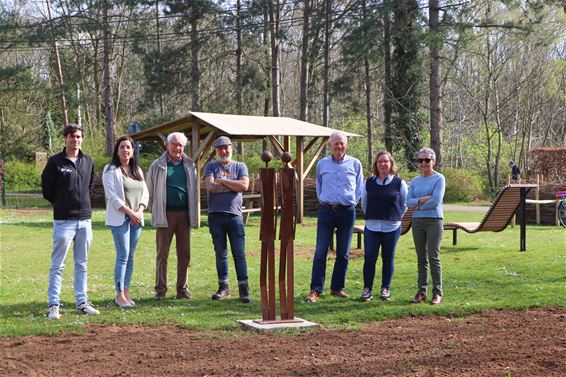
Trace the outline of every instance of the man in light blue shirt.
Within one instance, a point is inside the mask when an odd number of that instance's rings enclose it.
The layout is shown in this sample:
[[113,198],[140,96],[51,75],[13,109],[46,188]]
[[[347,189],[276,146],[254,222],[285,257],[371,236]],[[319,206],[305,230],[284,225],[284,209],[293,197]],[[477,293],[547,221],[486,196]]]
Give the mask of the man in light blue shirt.
[[344,291],[349,256],[350,246],[356,214],[355,207],[361,197],[363,185],[363,176],[362,165],[358,159],[346,155],[347,145],[347,139],[345,134],[341,132],[332,132],[328,143],[332,154],[320,160],[317,165],[316,172],[316,189],[319,205],[317,228],[317,238],[312,273],[310,292],[304,301],[315,302],[323,292],[326,270],[326,258],[333,234],[335,230],[337,235],[336,256],[331,283],[331,294],[341,298],[349,297]]

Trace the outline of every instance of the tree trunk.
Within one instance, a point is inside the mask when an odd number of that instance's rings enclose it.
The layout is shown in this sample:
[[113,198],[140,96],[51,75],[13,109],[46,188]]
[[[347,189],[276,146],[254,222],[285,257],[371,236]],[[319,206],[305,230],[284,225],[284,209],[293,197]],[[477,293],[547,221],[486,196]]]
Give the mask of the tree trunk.
[[[235,95],[236,97],[236,110],[238,115],[243,115],[242,84],[242,42],[241,19],[241,0],[237,0],[236,7],[236,17],[235,21],[236,27],[236,42],[237,44],[235,54],[236,52],[236,79],[235,77],[236,91]],[[237,151],[240,155],[244,155],[245,152],[244,147],[244,143],[238,141],[237,146]]]
[[[65,126],[69,124],[68,114],[68,110],[66,102],[65,91],[64,79],[63,75],[62,68],[57,41],[54,41],[54,51],[57,69],[57,78],[59,83],[60,89],[60,94],[61,108],[64,120],[64,124]],[[50,1],[46,0],[46,6],[48,14],[48,18],[51,22],[52,17],[51,14],[51,8]]]
[[[366,118],[367,126],[368,164],[367,166],[371,169],[373,160],[372,126],[371,103],[371,87],[370,66],[368,56],[369,51],[365,51],[364,54],[365,91],[366,103]],[[363,36],[364,40],[368,39],[367,38],[366,28],[367,26],[367,16],[366,1],[362,0],[362,18],[363,26],[362,24]]]
[[309,71],[309,51],[310,29],[311,3],[312,0],[304,0],[303,15],[303,30],[302,41],[301,60],[300,83],[300,109],[299,120],[308,121],[309,89],[309,83],[308,85],[309,77],[308,75]]
[[190,75],[191,79],[191,95],[192,101],[191,105],[192,111],[200,111],[200,79],[201,75],[198,61],[200,46],[198,25],[199,17],[199,11],[195,8],[199,7],[193,6],[190,23],[191,27],[190,34],[191,38],[190,42],[191,56],[191,71]]
[[115,132],[113,118],[111,82],[110,81],[110,73],[111,55],[110,48],[111,44],[110,21],[109,9],[110,5],[107,0],[105,0],[103,8],[103,65],[103,93],[105,126],[106,136],[106,148],[105,152],[107,156],[111,156],[113,152],[113,148],[115,140]]
[[271,45],[271,78],[272,86],[271,84],[272,94],[272,116],[276,117],[280,117],[280,81],[279,58],[279,32],[280,10],[280,6],[279,1],[269,1],[269,6],[270,10],[269,12]]
[[[271,65],[270,54],[269,31],[269,19],[270,7],[264,2],[264,17],[263,40],[263,45],[264,61],[266,80],[266,87],[264,103],[264,116],[270,116],[271,92]],[[262,144],[262,150],[265,151],[268,147],[268,143],[265,137]]]
[[384,24],[384,80],[385,84],[383,88],[384,92],[384,100],[383,104],[385,131],[384,129],[385,149],[391,153],[393,152],[393,144],[392,111],[392,99],[391,90],[392,86],[391,65],[391,34],[390,11],[390,0],[384,0],[384,18],[383,16]]
[[236,75],[235,80],[236,90],[235,94],[236,106],[237,114],[242,114],[242,106],[243,108],[242,99],[242,42],[241,19],[241,0],[237,0],[236,5],[235,29],[236,33],[236,49],[235,53],[236,61]]
[[329,81],[330,59],[330,45],[331,31],[330,27],[331,19],[331,10],[332,6],[331,1],[333,0],[325,0],[325,4],[324,47],[324,56],[323,79],[323,119],[322,124],[325,128],[329,126],[330,97],[329,90]]
[[[159,14],[159,0],[155,0],[155,11],[156,33],[156,42],[157,46],[158,58],[159,59],[158,64],[160,63],[161,57],[161,40]],[[164,119],[164,97],[162,91],[160,90],[159,96],[158,100],[159,104],[160,115],[162,120]]]
[[442,163],[442,108],[441,97],[442,99],[440,74],[441,66],[439,51],[439,44],[435,35],[439,26],[439,0],[429,0],[429,27],[433,36],[430,48],[431,59],[430,66],[430,79],[429,83],[430,89],[430,127],[431,147],[436,153],[436,165],[441,169]]

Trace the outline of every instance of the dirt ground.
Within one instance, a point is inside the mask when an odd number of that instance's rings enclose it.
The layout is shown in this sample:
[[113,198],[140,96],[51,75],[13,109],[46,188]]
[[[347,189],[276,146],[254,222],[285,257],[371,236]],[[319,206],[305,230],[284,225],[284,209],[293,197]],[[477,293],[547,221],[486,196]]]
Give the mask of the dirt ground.
[[337,331],[321,330],[290,334],[261,334],[244,331],[225,333],[200,333],[169,326],[158,327],[98,325],[89,326],[84,335],[66,334],[54,337],[41,336],[0,338],[0,376],[162,376],[175,375],[198,376],[475,376],[546,376],[566,376],[566,308],[555,307],[547,309],[531,309],[519,311],[490,311],[459,318],[433,317],[406,318],[369,325],[360,330]]

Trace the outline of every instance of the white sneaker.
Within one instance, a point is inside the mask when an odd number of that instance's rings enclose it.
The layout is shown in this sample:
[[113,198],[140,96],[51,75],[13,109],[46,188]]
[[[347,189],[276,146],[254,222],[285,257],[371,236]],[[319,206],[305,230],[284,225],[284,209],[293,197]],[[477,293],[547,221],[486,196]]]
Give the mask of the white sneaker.
[[49,307],[48,312],[48,319],[52,320],[56,320],[60,319],[59,306],[57,305],[53,305]]
[[78,311],[84,314],[91,315],[99,315],[100,313],[98,310],[94,309],[94,308],[90,303],[86,302],[80,304],[76,307]]

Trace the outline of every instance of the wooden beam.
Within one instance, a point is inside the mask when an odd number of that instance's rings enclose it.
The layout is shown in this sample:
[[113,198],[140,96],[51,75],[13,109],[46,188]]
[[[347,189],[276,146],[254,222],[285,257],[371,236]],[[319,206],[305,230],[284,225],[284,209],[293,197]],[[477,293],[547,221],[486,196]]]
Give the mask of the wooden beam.
[[291,137],[289,136],[283,136],[283,140],[284,144],[283,143],[284,150],[290,152]]
[[271,135],[267,137],[275,149],[276,152],[279,157],[281,157],[281,156],[285,150],[275,136]]
[[[303,148],[303,156],[305,156],[318,139],[319,138],[318,136],[311,139],[311,140],[305,148]],[[291,163],[292,166],[295,166],[296,162],[296,157],[295,155],[295,161],[294,159]],[[303,138],[303,144],[304,142],[304,136],[302,136]],[[304,162],[304,157],[303,159],[303,164]]]
[[159,147],[162,151],[165,151],[166,149],[166,145],[167,139],[165,135],[161,133],[157,133],[157,135],[161,141],[157,143]]
[[212,145],[213,141],[212,139],[216,136],[216,132],[212,129],[202,142],[197,150],[193,153],[192,157],[194,161],[196,161],[202,159],[202,157],[205,151]]
[[319,138],[318,136],[313,138],[312,139],[304,149],[303,151],[305,155],[307,153],[310,149],[316,142]]
[[321,142],[314,154],[309,164],[303,173],[303,180],[307,176],[310,170],[313,166],[317,160],[325,145],[329,138],[330,137],[323,137]]

